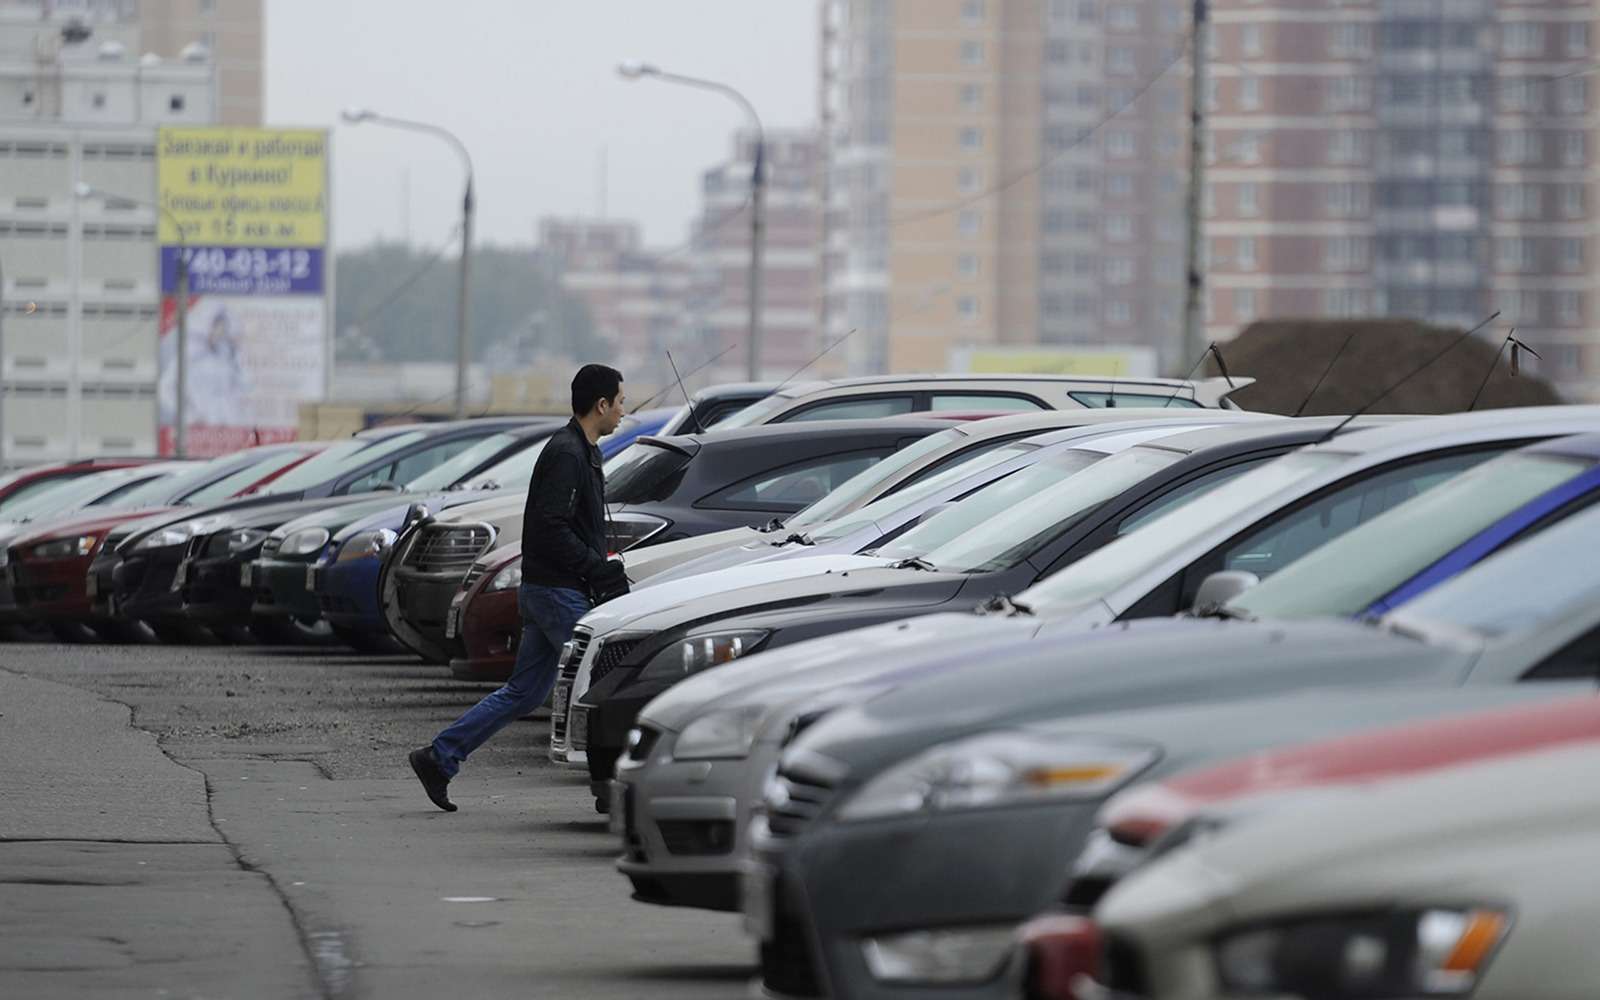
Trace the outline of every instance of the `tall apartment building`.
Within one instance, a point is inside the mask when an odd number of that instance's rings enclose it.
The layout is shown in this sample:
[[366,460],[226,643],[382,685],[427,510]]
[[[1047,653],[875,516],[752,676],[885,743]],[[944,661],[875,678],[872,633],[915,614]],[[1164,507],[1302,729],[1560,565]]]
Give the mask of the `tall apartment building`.
[[1596,227],[1600,146],[1596,145],[1595,4],[1582,0],[1214,0],[1213,144],[1208,167],[1209,335],[1224,339],[1256,316],[1391,315],[1474,326],[1494,309],[1546,358],[1537,368],[1569,399],[1600,399],[1600,344],[1588,330],[1600,315],[1595,282],[1600,253]]
[[[155,138],[158,125],[214,123],[215,74],[199,51],[178,62],[139,57],[138,26],[116,5],[59,4],[47,11],[38,4],[0,6],[0,270],[0,317],[5,323],[0,351],[0,462],[15,464],[95,454],[152,453],[156,450],[156,399],[159,284],[155,209],[117,196],[149,202],[155,197]],[[75,195],[78,184],[87,184],[109,196],[84,200]]]
[[1126,345],[1153,349],[1165,364],[1176,365],[1181,287],[1185,75],[1180,63],[1189,5],[1176,0],[827,0],[822,7],[823,57],[822,99],[826,160],[826,328],[832,337],[853,330],[850,363],[857,372],[944,368],[963,349],[1039,345]]

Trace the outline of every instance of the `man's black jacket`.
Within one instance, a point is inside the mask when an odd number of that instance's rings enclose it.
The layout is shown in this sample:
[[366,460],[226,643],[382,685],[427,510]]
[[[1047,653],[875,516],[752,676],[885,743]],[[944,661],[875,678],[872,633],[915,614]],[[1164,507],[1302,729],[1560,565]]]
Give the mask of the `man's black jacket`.
[[587,593],[603,592],[619,568],[608,569],[601,451],[589,441],[575,418],[566,427],[551,436],[539,456],[532,473],[525,511],[522,545],[523,581],[530,584],[568,588]]

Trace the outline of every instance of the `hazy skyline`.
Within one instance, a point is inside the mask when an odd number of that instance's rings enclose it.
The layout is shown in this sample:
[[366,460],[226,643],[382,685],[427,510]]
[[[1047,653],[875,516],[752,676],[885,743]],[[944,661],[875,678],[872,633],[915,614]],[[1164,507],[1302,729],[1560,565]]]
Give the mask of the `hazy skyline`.
[[334,127],[333,238],[342,249],[407,237],[417,246],[436,247],[448,237],[459,220],[462,174],[456,154],[439,139],[370,125],[354,127],[338,122],[339,110],[355,105],[443,126],[458,134],[473,156],[477,183],[477,242],[532,242],[541,215],[592,216],[599,210],[602,154],[605,158],[607,215],[640,221],[649,244],[666,247],[684,241],[697,204],[700,172],[729,157],[732,132],[746,120],[734,104],[719,95],[649,80],[626,82],[614,71],[619,60],[636,59],[733,85],[754,102],[768,130],[814,125],[816,114],[816,5],[814,0],[592,0],[582,3],[518,0],[466,0],[448,5],[411,0],[268,0],[266,7],[266,124]]

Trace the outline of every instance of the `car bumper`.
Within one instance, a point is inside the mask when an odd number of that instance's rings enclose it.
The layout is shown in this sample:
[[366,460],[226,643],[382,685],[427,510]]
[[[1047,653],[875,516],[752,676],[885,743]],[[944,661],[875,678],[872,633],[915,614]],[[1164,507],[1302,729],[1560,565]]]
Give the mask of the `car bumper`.
[[728,911],[739,910],[739,877],[748,853],[748,824],[755,798],[749,793],[761,780],[750,775],[764,772],[765,762],[776,758],[776,748],[739,760],[677,761],[672,756],[676,733],[660,733],[647,759],[639,762],[626,754],[617,761],[611,802],[613,830],[620,834],[623,849],[616,868],[632,881],[636,898],[644,902]]
[[514,665],[522,628],[516,589],[495,591],[477,591],[452,611],[460,616],[459,636],[465,648],[466,656],[453,660],[450,665],[453,676],[464,680],[485,681],[503,681],[509,678]]
[[321,617],[336,626],[381,634],[389,632],[378,602],[378,581],[382,562],[376,558],[365,558],[332,563],[322,567],[318,577],[316,597]]
[[[395,571],[393,578],[395,611],[403,628],[395,630],[405,640],[419,641],[432,649],[448,651],[447,660],[459,658],[464,651],[460,638],[446,638],[447,614],[453,598],[461,586],[465,574],[421,574],[402,568]],[[401,630],[409,630],[413,636],[403,635]]]
[[102,591],[98,585],[103,579],[98,570],[94,609],[97,614],[112,618],[154,621],[180,619],[184,616],[184,602],[178,585],[178,572],[188,546],[184,544],[130,554],[115,561],[111,566],[109,586]]
[[53,620],[84,620],[93,617],[87,585],[87,580],[92,559],[87,556],[70,558],[46,560],[28,559],[12,562],[8,576],[10,584],[10,602],[4,600],[5,595],[0,594],[0,614],[7,603],[13,604],[20,617]]
[[188,561],[183,572],[185,579],[182,594],[185,615],[200,621],[245,623],[251,618],[251,609],[254,603],[254,585],[246,587],[243,581],[244,568],[251,563],[253,552],[195,558]]
[[318,571],[313,561],[275,558],[254,561],[252,573],[254,603],[251,610],[254,615],[265,617],[285,617],[314,621],[321,617],[321,609],[313,585],[312,575]]
[[[1052,903],[1064,884],[1069,866],[1092,828],[1098,800],[967,811],[854,823],[818,821],[792,838],[775,838],[758,818],[751,832],[752,878],[770,878],[770,891],[757,896],[772,900],[771,937],[762,947],[762,978],[777,993],[896,1000],[1005,998],[1011,994],[1004,967],[1011,954],[1006,935],[988,958],[975,960],[966,982],[923,984],[882,981],[872,973],[863,947],[867,941],[913,931],[968,929],[1004,932]],[[815,983],[810,994],[796,988]]]

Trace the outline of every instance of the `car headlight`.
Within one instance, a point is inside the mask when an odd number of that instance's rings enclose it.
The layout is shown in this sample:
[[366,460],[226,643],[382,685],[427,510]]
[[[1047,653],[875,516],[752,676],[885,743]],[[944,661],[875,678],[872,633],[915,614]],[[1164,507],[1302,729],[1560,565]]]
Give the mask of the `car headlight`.
[[1470,993],[1511,925],[1508,915],[1495,908],[1445,908],[1301,918],[1226,934],[1213,945],[1217,975],[1228,993],[1240,994],[1301,995],[1356,1000],[1409,997],[1460,996]]
[[728,662],[755,651],[771,633],[765,630],[741,630],[688,637],[661,650],[645,667],[641,676],[654,677],[687,675]]
[[497,573],[485,589],[490,592],[510,590],[519,587],[522,581],[523,573],[521,560],[519,559],[511,564],[506,566]]
[[748,755],[759,730],[763,712],[757,705],[737,708],[716,710],[700,716],[684,728],[673,746],[672,757],[681,760],[722,759],[741,759]]
[[146,536],[133,546],[133,551],[147,551],[175,546],[186,543],[197,534],[204,534],[221,527],[221,518],[203,518],[170,525],[157,530]]
[[942,745],[905,760],[873,778],[844,804],[838,815],[842,821],[868,820],[924,812],[992,807],[1058,799],[1083,799],[1103,797],[1151,765],[1159,756],[1159,749],[1147,744],[1071,740],[1019,732],[986,734]]
[[269,533],[263,530],[247,528],[229,532],[225,537],[225,542],[229,553],[237,553],[247,551],[264,541]]
[[309,528],[294,532],[286,537],[279,549],[279,554],[286,556],[301,556],[318,552],[328,543],[331,537],[329,532],[323,528]]
[[31,550],[34,557],[47,560],[86,556],[92,553],[98,540],[98,536],[90,534],[73,537],[58,539],[36,545]]
[[945,984],[984,982],[992,978],[1010,954],[1015,934],[1015,923],[994,925],[912,931],[868,938],[862,942],[863,956],[874,978],[883,982]]
[[356,534],[345,541],[340,548],[336,561],[340,563],[364,559],[382,558],[393,546],[399,535],[395,531],[385,528]]

